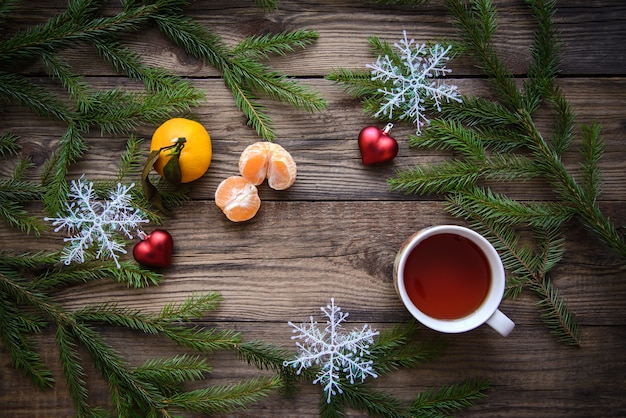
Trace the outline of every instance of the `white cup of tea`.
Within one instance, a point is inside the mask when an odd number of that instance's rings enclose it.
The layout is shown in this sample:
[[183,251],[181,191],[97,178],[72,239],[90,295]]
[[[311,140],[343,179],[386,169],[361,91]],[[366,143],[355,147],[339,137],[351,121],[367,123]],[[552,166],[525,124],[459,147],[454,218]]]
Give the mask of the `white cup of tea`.
[[438,331],[448,333],[459,333],[471,330],[485,323],[506,337],[516,325],[498,309],[504,294],[505,284],[505,274],[502,262],[496,250],[486,238],[471,229],[455,225],[437,225],[420,230],[407,239],[398,251],[394,264],[394,284],[401,300],[412,315],[425,326]]

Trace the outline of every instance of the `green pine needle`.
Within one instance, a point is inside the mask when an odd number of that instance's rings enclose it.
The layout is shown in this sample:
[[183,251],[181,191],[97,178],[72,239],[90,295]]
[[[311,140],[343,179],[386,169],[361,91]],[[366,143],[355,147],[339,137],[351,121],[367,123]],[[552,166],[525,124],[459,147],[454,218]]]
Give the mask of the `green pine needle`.
[[424,339],[417,333],[421,328],[416,321],[410,321],[405,324],[398,325],[390,329],[382,331],[377,338],[375,344],[371,349],[372,357],[376,359],[374,366],[377,374],[381,376],[388,374],[398,369],[405,368],[415,368],[430,360],[434,359],[440,356],[445,346],[443,339],[435,338]]
[[[359,384],[345,386],[342,393],[335,395],[331,401],[330,405],[323,407],[324,409],[328,408],[332,411],[334,405],[339,403],[347,405],[356,410],[365,412],[370,416],[374,416],[394,418],[399,418],[405,416],[405,406],[394,396],[366,385]],[[342,416],[335,414],[329,414],[330,411],[326,411],[320,416]],[[326,395],[323,395],[320,403],[326,402]],[[342,407],[338,408],[335,405],[334,409],[343,409]]]
[[447,210],[454,215],[468,219],[475,218],[487,221],[493,221],[499,224],[522,227],[528,225],[541,229],[548,229],[557,228],[574,215],[573,209],[554,202],[525,202],[512,199],[503,194],[498,194],[487,188],[474,187],[458,191],[447,196],[448,200]]
[[212,367],[207,360],[199,356],[191,356],[186,354],[182,354],[169,358],[155,358],[147,360],[145,363],[133,370],[134,375],[138,377],[138,379],[146,381],[159,382],[159,385],[165,385],[173,387],[186,382],[199,381],[204,379],[206,374],[212,372]]
[[339,68],[326,75],[326,79],[342,85],[346,93],[359,98],[374,96],[378,94],[378,87],[372,85],[370,72],[365,70],[354,70],[342,68]]
[[461,409],[469,407],[474,405],[476,401],[485,397],[485,391],[489,390],[490,383],[485,379],[469,380],[461,384],[457,384],[437,389],[432,389],[421,393],[413,402],[410,409],[411,416],[428,417],[449,417],[453,413]]
[[165,305],[162,309],[159,315],[159,319],[168,322],[177,322],[188,321],[194,318],[201,317],[207,312],[215,310],[222,299],[220,293],[210,292],[209,293],[194,295],[188,297],[181,303],[173,303]]
[[[133,288],[142,288],[160,284],[162,280],[162,276],[156,272],[142,268],[135,263],[124,261],[120,262],[120,268],[112,260],[97,260],[93,259],[84,263],[75,265],[65,266],[50,265],[48,270],[43,274],[35,279],[32,286],[41,291],[51,290],[83,283],[96,280],[111,279]],[[58,263],[58,256],[54,263]]]
[[268,34],[257,36],[253,36],[246,38],[237,45],[232,51],[233,55],[239,58],[258,59],[270,59],[271,55],[278,55],[283,56],[298,49],[303,49],[317,41],[318,37],[318,32],[301,29],[295,31],[272,34]]
[[579,327],[575,320],[574,316],[565,304],[564,300],[559,291],[553,286],[551,281],[547,277],[540,283],[534,283],[532,289],[539,297],[537,304],[542,319],[552,334],[560,341],[568,345],[579,346],[581,341],[580,338]]
[[21,148],[18,142],[20,137],[12,133],[8,132],[3,132],[5,133],[0,133],[0,157],[14,156],[18,154],[18,153]]
[[447,160],[436,165],[426,166],[416,166],[410,169],[404,169],[397,172],[395,177],[388,180],[388,184],[392,191],[403,191],[409,194],[425,194],[438,192],[442,193],[469,188],[475,185],[479,179],[482,173],[481,167],[472,162],[468,162],[460,160]]
[[599,199],[601,193],[602,179],[602,175],[598,165],[602,157],[604,149],[604,144],[602,140],[600,132],[601,128],[599,124],[595,124],[582,126],[582,141],[581,153],[583,157],[582,168],[583,175],[581,182],[588,199],[595,200]]
[[[2,293],[0,293],[0,340],[3,346],[10,353],[11,361],[15,368],[21,371],[31,379],[35,384],[41,388],[48,388],[54,385],[54,378],[43,362],[42,358],[35,350],[35,344],[31,332],[38,331],[42,328],[43,324],[35,319],[28,316],[21,315],[16,305]],[[1,271],[0,273],[0,278],[4,277]]]
[[88,398],[88,392],[86,382],[86,376],[81,362],[81,358],[77,350],[77,343],[71,332],[71,329],[60,324],[57,328],[55,337],[58,351],[59,351],[59,359],[61,363],[69,393],[77,409],[78,415],[89,409]]
[[73,112],[55,95],[43,88],[32,83],[24,77],[20,75],[11,73],[7,73],[0,70],[0,102],[23,105],[38,115],[67,122],[71,121],[75,116]]
[[276,377],[268,378],[256,378],[231,385],[214,385],[209,387],[175,394],[164,401],[174,408],[187,411],[200,412],[210,415],[229,413],[235,412],[241,409],[245,409],[249,404],[257,402],[281,387],[282,381]]

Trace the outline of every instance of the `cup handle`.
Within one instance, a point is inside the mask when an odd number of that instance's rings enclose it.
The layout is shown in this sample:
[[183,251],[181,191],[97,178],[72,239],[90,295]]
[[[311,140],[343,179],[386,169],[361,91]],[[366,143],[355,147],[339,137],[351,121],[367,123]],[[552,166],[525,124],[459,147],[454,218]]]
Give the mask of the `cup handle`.
[[504,337],[508,336],[515,326],[515,323],[505,315],[499,310],[496,310],[492,316],[485,322]]

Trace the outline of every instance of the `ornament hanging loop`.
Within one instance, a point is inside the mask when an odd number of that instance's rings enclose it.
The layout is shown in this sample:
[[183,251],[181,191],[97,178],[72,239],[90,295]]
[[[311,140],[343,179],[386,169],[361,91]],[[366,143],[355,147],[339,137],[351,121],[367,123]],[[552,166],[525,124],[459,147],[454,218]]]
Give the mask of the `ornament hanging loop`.
[[385,134],[389,133],[389,132],[393,127],[394,126],[393,123],[388,123],[382,131]]

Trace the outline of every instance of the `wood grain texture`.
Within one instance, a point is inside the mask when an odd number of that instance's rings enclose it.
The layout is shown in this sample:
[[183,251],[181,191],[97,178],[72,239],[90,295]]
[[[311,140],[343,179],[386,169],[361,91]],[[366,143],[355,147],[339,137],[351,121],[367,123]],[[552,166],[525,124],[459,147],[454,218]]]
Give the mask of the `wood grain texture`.
[[[136,291],[104,280],[59,291],[54,298],[69,309],[110,301],[152,312],[198,291],[218,291],[225,297],[217,311],[197,322],[205,326],[239,330],[246,340],[261,339],[291,348],[289,321],[305,320],[334,297],[355,325],[366,323],[383,330],[410,317],[395,295],[391,278],[394,255],[405,238],[424,225],[460,222],[445,213],[441,196],[410,196],[389,191],[385,181],[400,168],[450,158],[447,153],[410,149],[404,140],[412,127],[394,126],[393,135],[400,143],[400,155],[389,165],[363,168],[355,141],[360,128],[372,123],[357,102],[323,76],[337,67],[359,68],[375,60],[366,43],[372,34],[394,42],[405,28],[413,38],[424,41],[451,35],[451,23],[439,1],[415,8],[379,6],[350,0],[282,0],[278,12],[264,13],[247,0],[193,1],[188,12],[221,35],[231,45],[246,36],[306,27],[319,31],[319,42],[305,50],[271,60],[272,66],[317,89],[330,102],[327,111],[310,114],[264,100],[278,135],[277,142],[289,149],[298,164],[298,181],[283,193],[261,186],[262,209],[252,221],[240,225],[229,222],[215,205],[212,196],[219,181],[236,173],[239,154],[249,143],[259,140],[240,113],[216,71],[168,43],[153,28],[125,40],[148,62],[189,78],[207,93],[207,101],[193,112],[211,133],[215,156],[208,173],[192,185],[191,201],[182,205],[164,226],[176,239],[173,265],[161,286]],[[570,349],[554,341],[540,319],[531,292],[503,303],[501,309],[518,324],[509,338],[502,338],[486,326],[465,334],[444,336],[448,346],[441,357],[414,370],[403,370],[376,382],[377,386],[408,401],[419,391],[480,376],[493,382],[487,397],[459,417],[620,417],[626,412],[626,279],[626,265],[601,245],[592,233],[573,220],[566,228],[567,247],[564,259],[552,272],[552,277],[581,326],[582,347]],[[559,2],[556,18],[563,41],[563,70],[558,81],[576,111],[578,124],[600,121],[606,146],[601,165],[605,177],[600,205],[622,231],[626,221],[626,4],[620,0]],[[17,417],[73,417],[74,409],[65,389],[54,343],[54,329],[47,329],[38,339],[44,359],[59,381],[53,389],[41,392],[11,367],[8,353],[0,345],[0,416]],[[496,46],[521,82],[528,63],[533,26],[522,0],[496,1],[502,13]],[[0,116],[1,129],[20,134],[24,154],[40,167],[55,148],[64,126],[37,118],[18,106],[4,108]],[[126,139],[93,132],[88,136],[89,152],[71,170],[71,177],[113,178]],[[309,417],[318,414],[319,386],[303,385],[295,397],[288,400],[277,395],[232,416],[245,417]],[[102,328],[107,341],[126,356],[131,364],[180,351],[165,340],[131,332]],[[90,48],[80,47],[64,53],[96,87],[139,88],[99,62]],[[208,357],[214,368],[207,384],[231,383],[265,373],[236,359],[232,352],[217,352]],[[63,234],[47,233],[38,239],[27,239],[20,233],[0,224],[0,250],[16,252],[58,249],[63,243]],[[24,0],[8,29],[23,28],[59,13],[67,3],[60,0],[42,2]],[[463,91],[489,96],[487,86],[469,60],[459,60],[452,80]],[[499,190],[523,200],[550,200],[556,197],[542,180],[525,183],[497,185]],[[108,405],[106,385],[92,366],[87,365],[88,387],[96,405]],[[34,62],[22,69],[33,81],[53,90],[59,88],[43,76],[39,64]],[[579,155],[572,150],[563,157],[568,168],[578,174]],[[145,153],[154,127],[138,127],[137,135],[146,139]],[[541,115],[538,126],[547,130],[549,117]],[[11,164],[1,164],[0,177],[11,172]],[[423,329],[420,338],[433,338],[439,334]],[[349,410],[349,417],[362,416]]]

